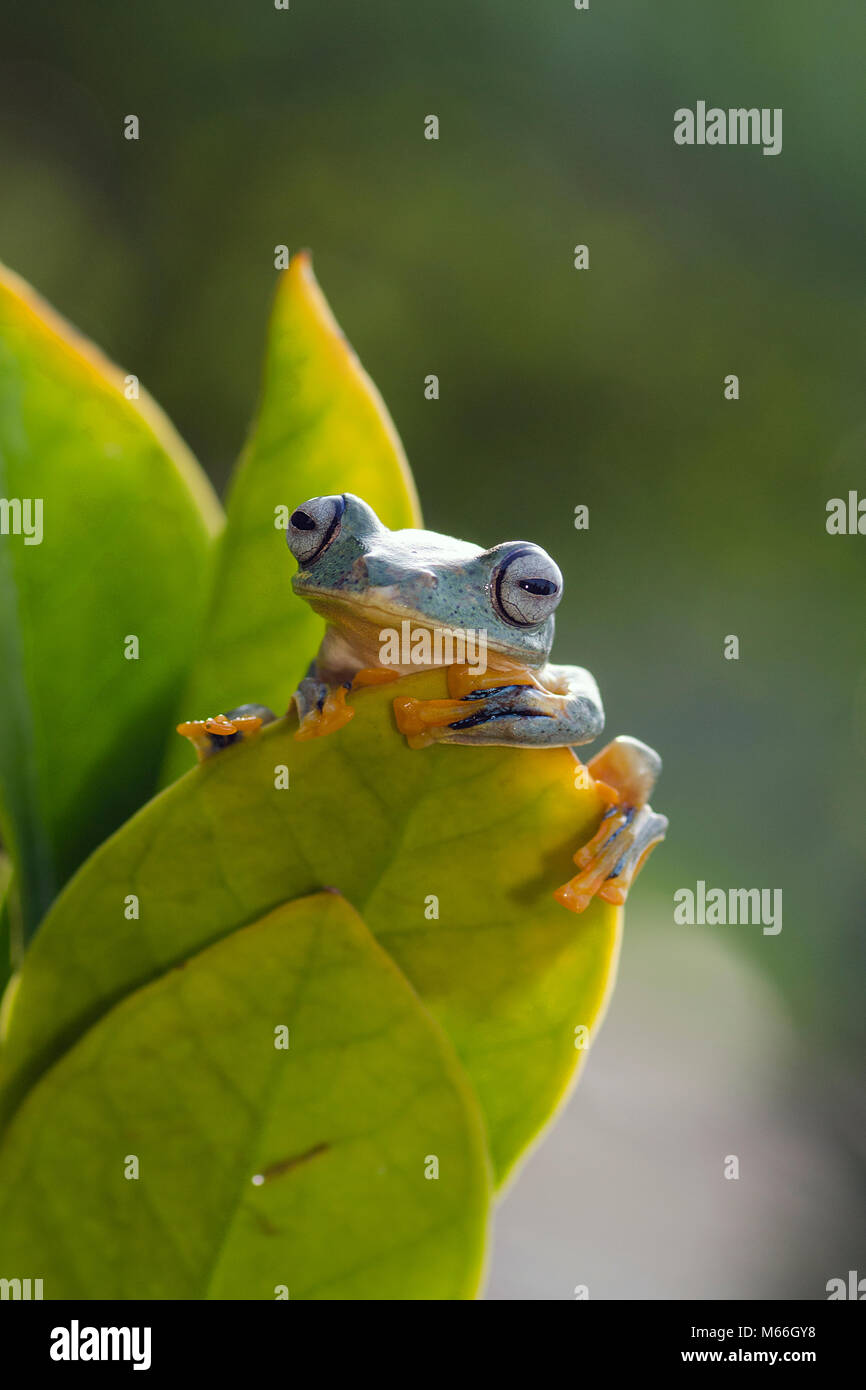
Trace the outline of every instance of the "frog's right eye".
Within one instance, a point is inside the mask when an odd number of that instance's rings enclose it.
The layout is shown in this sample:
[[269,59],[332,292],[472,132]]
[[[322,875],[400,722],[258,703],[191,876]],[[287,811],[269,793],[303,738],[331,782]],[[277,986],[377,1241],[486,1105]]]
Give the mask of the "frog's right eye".
[[494,603],[503,618],[512,625],[530,627],[540,625],[552,615],[562,596],[562,575],[555,563],[539,546],[519,545],[512,549],[506,548],[506,555],[493,577],[492,592]]
[[302,567],[310,565],[319,557],[338,534],[346,504],[343,496],[336,495],[310,499],[292,513],[287,530],[287,542],[292,553]]

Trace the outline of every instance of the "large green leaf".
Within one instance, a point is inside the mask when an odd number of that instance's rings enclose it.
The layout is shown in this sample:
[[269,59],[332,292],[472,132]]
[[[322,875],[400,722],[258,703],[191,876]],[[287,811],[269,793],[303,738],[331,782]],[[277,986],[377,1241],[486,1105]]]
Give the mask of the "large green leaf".
[[[0,537],[0,825],[15,862],[26,929],[31,930],[64,881],[86,855],[152,793],[169,723],[175,708],[206,588],[212,535],[221,522],[218,506],[203,475],[159,410],[146,398],[126,400],[123,375],[64,323],[16,277],[0,268],[0,497],[11,507],[8,533]],[[25,499],[42,504],[42,538],[10,533]],[[138,637],[139,660],[125,658],[125,639]]]
[[[408,464],[384,403],[336,323],[313,274],[308,253],[296,254],[279,282],[269,330],[260,403],[256,422],[235,474],[227,506],[228,523],[221,547],[209,615],[177,717],[198,718],[256,700],[282,713],[320,644],[324,622],[306,605],[293,602],[289,579],[296,566],[285,543],[285,522],[277,510],[290,511],[308,497],[350,491],[362,496],[390,528],[420,525],[420,512]],[[167,771],[170,776],[191,766],[190,746],[176,742],[170,747]]]
[[[291,1299],[446,1299],[473,1296],[482,1268],[489,1181],[483,1129],[477,1105],[445,1036],[351,908],[335,894],[322,894],[284,906],[187,960],[119,1003],[42,1078],[16,1116],[0,1155],[0,1267],[5,1272],[39,1270],[47,1298],[190,1298],[273,1299],[283,1287]],[[281,1028],[289,1048],[275,1046]]]
[[13,872],[11,860],[6,854],[0,852],[0,1000],[12,972],[13,946],[13,932],[12,919],[14,890],[13,885]]
[[[441,671],[354,695],[356,716],[343,730],[322,739],[296,743],[290,719],[274,724],[252,743],[228,749],[165,791],[92,857],[48,916],[24,963],[2,1059],[8,1110],[50,1063],[116,1001],[202,948],[255,920],[280,903],[327,886],[338,888],[355,907],[447,1031],[474,1085],[484,1111],[495,1172],[502,1178],[557,1106],[584,1053],[576,1047],[575,1028],[596,1026],[612,979],[621,912],[597,901],[580,918],[563,909],[550,895],[573,872],[572,853],[596,828],[602,807],[595,789],[576,785],[570,751],[438,746],[412,752],[395,729],[391,704],[395,691],[408,689],[425,698],[445,694]],[[124,921],[124,900],[132,893],[139,899],[140,921]],[[290,768],[289,790],[277,786],[281,766]]]

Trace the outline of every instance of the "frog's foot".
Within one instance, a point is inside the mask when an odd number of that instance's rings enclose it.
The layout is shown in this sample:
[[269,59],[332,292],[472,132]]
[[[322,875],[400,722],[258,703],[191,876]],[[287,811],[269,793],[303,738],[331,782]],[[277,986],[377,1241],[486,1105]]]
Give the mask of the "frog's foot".
[[184,722],[177,726],[177,732],[188,739],[194,746],[200,762],[222,749],[255,735],[262,726],[273,721],[276,715],[268,708],[258,704],[246,704],[224,714],[202,720]]
[[[420,749],[436,741],[447,742],[494,741],[510,743],[504,721],[513,726],[525,718],[554,716],[554,710],[545,710],[543,689],[533,673],[515,666],[507,671],[488,670],[480,676],[464,665],[453,665],[448,668],[447,679],[450,698],[421,700],[413,697],[398,697],[393,702],[396,724],[412,749]],[[485,738],[481,732],[483,725],[488,734],[495,732],[496,738]],[[473,736],[469,730],[480,731]]]
[[589,761],[588,768],[608,805],[596,834],[573,856],[580,873],[556,891],[555,896],[564,906],[578,913],[583,911],[595,895],[617,906],[625,903],[630,886],[653,848],[664,839],[668,824],[667,818],[652,811],[647,799],[661,768],[661,760],[654,750],[634,739],[620,736]]
[[296,740],[305,741],[332,733],[341,728],[353,718],[355,711],[347,702],[347,694],[362,688],[398,679],[398,673],[390,668],[364,668],[355,674],[352,680],[333,687],[313,676],[306,677],[300,684],[292,699],[298,715],[299,726],[294,736]]
[[346,704],[346,696],[351,687],[351,682],[332,687],[312,676],[303,679],[293,697],[293,703],[297,711],[299,726],[293,737],[299,741],[305,741],[331,733],[347,724],[354,716],[354,710]]

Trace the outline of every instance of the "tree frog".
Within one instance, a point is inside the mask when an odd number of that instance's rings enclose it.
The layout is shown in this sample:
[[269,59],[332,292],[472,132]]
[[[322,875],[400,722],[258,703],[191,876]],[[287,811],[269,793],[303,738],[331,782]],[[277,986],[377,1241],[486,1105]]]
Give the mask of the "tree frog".
[[[325,634],[316,657],[291,700],[299,720],[297,740],[333,734],[354,716],[346,697],[368,685],[386,682],[431,666],[446,666],[449,699],[422,700],[403,695],[394,699],[395,725],[413,749],[421,750],[434,743],[569,748],[573,751],[601,735],[605,721],[596,682],[586,669],[550,663],[555,611],[562,596],[562,574],[545,550],[530,542],[510,541],[488,549],[421,529],[389,530],[365,501],[349,493],[313,498],[292,512],[287,530],[287,543],[298,564],[292,589],[326,620]],[[648,854],[666,835],[667,820],[647,803],[661,768],[660,755],[636,739],[620,735],[585,765],[606,805],[597,833],[573,856],[579,872],[554,894],[565,907],[581,913],[595,896],[620,905]],[[179,725],[178,731],[195,743],[200,759],[253,734],[275,717],[265,706],[248,705],[208,720]]]

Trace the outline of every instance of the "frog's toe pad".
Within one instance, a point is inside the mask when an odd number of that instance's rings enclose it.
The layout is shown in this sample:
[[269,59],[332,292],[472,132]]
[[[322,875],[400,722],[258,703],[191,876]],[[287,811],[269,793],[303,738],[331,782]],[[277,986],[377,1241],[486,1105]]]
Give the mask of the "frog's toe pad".
[[246,704],[228,712],[202,720],[187,721],[177,725],[177,732],[192,743],[200,761],[225,748],[256,734],[263,725],[273,721],[275,717],[272,711],[263,705]]
[[574,860],[581,872],[557,890],[554,895],[563,906],[577,913],[583,912],[595,895],[614,905],[624,905],[631,885],[653,848],[664,839],[668,824],[666,817],[655,813],[648,805],[641,808],[610,806],[606,812],[595,836],[575,853]]
[[448,729],[456,719],[466,716],[467,705],[460,700],[446,699],[421,700],[413,697],[397,697],[392,701],[398,731],[405,736],[410,747],[416,749],[428,746],[437,739],[437,733]]

